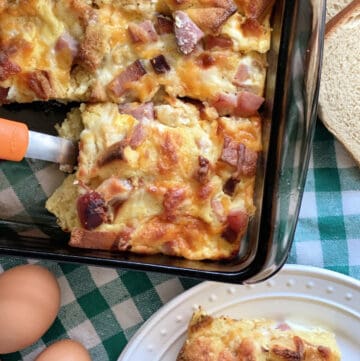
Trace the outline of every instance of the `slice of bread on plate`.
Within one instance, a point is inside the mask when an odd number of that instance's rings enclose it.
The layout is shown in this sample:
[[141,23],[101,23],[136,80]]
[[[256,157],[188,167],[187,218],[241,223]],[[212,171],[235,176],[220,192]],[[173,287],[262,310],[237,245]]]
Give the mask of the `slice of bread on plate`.
[[327,22],[342,10],[354,0],[327,0],[326,3],[326,22]]
[[352,155],[359,165],[360,163],[360,0],[353,1],[335,16],[327,23],[326,28],[322,74],[319,99],[319,115],[325,125],[328,129],[345,147]]

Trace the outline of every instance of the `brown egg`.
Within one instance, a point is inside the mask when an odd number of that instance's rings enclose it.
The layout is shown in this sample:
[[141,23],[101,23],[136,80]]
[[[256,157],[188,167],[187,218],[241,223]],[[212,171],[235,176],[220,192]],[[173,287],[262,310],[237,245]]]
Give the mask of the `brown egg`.
[[91,361],[90,355],[82,344],[73,340],[65,339],[54,343],[47,348],[39,354],[35,361],[55,361],[53,360],[60,361]]
[[0,354],[3,354],[17,351],[29,346],[37,341],[48,329],[56,318],[60,305],[60,290],[56,278],[45,268],[35,265],[21,265],[13,268],[0,274]]

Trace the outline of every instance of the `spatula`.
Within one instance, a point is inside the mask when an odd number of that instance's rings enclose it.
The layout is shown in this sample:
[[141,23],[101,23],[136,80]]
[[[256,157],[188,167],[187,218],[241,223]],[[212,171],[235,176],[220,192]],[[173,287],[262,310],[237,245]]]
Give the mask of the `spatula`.
[[21,161],[24,157],[44,160],[70,166],[74,165],[77,162],[78,148],[77,144],[69,140],[63,138],[37,132],[29,130],[26,124],[6,119],[0,118],[0,159],[15,161]]

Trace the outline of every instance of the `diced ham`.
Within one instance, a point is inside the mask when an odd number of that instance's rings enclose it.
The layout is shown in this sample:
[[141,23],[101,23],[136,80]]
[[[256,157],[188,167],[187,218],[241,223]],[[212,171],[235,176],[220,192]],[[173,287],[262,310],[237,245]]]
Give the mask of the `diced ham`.
[[55,45],[55,50],[57,51],[61,51],[65,49],[68,49],[74,59],[77,55],[79,51],[79,42],[67,32],[64,32],[58,39]]
[[282,331],[286,331],[291,330],[291,328],[286,322],[282,322],[278,324],[276,328]]
[[174,217],[174,211],[175,213],[177,207],[181,204],[186,197],[186,190],[183,188],[175,188],[171,189],[168,189],[164,195],[163,203],[164,211],[168,220]]
[[246,91],[242,91],[236,95],[232,94],[222,93],[217,94],[212,103],[220,115],[233,115],[241,117],[248,117],[256,114],[258,110],[264,101],[264,98],[255,94],[251,92]]
[[6,51],[0,50],[0,81],[3,81],[16,74],[22,71],[19,65],[9,59],[8,53]]
[[128,27],[128,30],[133,43],[148,43],[153,42],[157,40],[157,34],[153,24],[150,20],[145,20],[145,21],[137,24],[135,23],[130,23]]
[[250,149],[243,144],[239,143],[238,153],[237,170],[234,178],[238,178],[242,176],[250,177],[255,175],[256,173],[257,161],[258,157],[258,153]]
[[116,77],[112,81],[109,85],[109,89],[112,91],[115,96],[119,97],[125,93],[129,87],[131,82],[137,81],[146,74],[146,71],[142,64],[140,60],[137,60],[131,64]]
[[181,11],[175,11],[173,15],[175,20],[174,26],[174,30],[177,44],[179,49],[182,53],[186,55],[191,53],[195,48],[197,44],[205,34],[202,31],[190,18],[185,12]]
[[166,73],[166,72],[170,71],[170,66],[163,55],[158,55],[150,60],[150,62],[155,72],[155,73],[160,74]]
[[107,208],[104,200],[100,194],[94,191],[90,191],[79,197],[77,201],[77,211],[81,225],[86,229],[89,230],[93,229],[104,223],[107,217]]
[[238,162],[239,154],[239,143],[235,141],[231,138],[227,136],[224,137],[224,142],[223,149],[221,154],[220,159],[232,166],[236,167]]
[[250,74],[248,66],[244,64],[240,64],[238,67],[237,71],[234,78],[233,83],[234,84],[241,87],[242,86],[244,86],[246,81],[250,79]]
[[152,102],[148,102],[143,104],[133,106],[135,105],[128,103],[119,105],[119,112],[123,114],[127,114],[131,115],[135,118],[140,121],[144,121],[148,120],[150,121],[154,120],[154,107]]
[[196,64],[200,66],[201,68],[206,69],[214,65],[216,62],[215,58],[210,54],[206,52],[205,52],[201,54],[195,59]]
[[220,115],[232,115],[237,105],[237,96],[232,94],[222,93],[218,93],[212,102],[212,104]]
[[173,19],[167,16],[160,14],[159,13],[156,17],[157,22],[155,23],[155,27],[158,34],[160,35],[172,33],[174,30],[173,23]]
[[236,167],[236,173],[232,176],[236,179],[242,176],[250,177],[255,175],[258,155],[258,153],[250,149],[243,144],[238,142],[227,136],[224,136],[224,143],[222,153],[220,159],[232,166]]
[[207,35],[207,36],[203,38],[203,43],[205,51],[206,50],[210,50],[217,47],[220,48],[225,49],[229,49],[233,46],[233,42],[232,39],[225,35]]
[[142,123],[140,122],[134,127],[129,140],[129,144],[131,148],[135,149],[143,143],[146,137],[146,129]]
[[241,28],[243,33],[246,37],[259,37],[263,35],[264,30],[262,25],[255,19],[248,18],[241,24]]
[[198,161],[199,167],[197,171],[196,178],[199,182],[203,184],[207,182],[208,180],[208,175],[210,168],[210,163],[208,159],[200,155],[198,158]]
[[10,88],[5,88],[0,86],[0,104],[5,102]]
[[[237,11],[238,8],[236,4],[233,0],[205,0],[205,2],[209,3],[209,5],[226,9],[229,13],[233,13]],[[235,1],[239,4],[239,0]],[[255,0],[250,0],[253,1]]]
[[237,101],[237,105],[234,111],[234,115],[242,117],[248,117],[256,114],[258,110],[264,101],[264,98],[260,96],[250,92],[246,91],[243,91],[238,94]]
[[248,214],[243,211],[238,209],[234,209],[229,212],[229,213],[227,217],[228,224],[231,230],[232,230],[237,233],[241,233],[240,232],[245,230],[247,226],[248,222]]

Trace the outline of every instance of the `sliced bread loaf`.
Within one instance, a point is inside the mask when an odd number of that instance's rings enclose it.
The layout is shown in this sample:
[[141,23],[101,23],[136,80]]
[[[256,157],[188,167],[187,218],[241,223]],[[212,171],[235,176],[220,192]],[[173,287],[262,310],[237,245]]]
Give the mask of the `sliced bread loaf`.
[[328,22],[326,29],[322,75],[319,100],[319,115],[325,125],[353,156],[360,165],[360,0],[356,0],[352,2]]
[[326,22],[327,22],[342,10],[354,0],[327,0],[326,3]]

